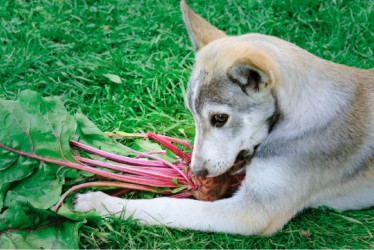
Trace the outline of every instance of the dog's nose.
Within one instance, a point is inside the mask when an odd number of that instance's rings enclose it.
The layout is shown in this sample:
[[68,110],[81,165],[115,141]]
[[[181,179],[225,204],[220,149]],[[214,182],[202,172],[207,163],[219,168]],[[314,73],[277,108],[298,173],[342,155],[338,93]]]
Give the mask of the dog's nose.
[[196,176],[204,177],[208,175],[208,171],[204,168],[201,168],[197,169],[191,170],[192,174]]

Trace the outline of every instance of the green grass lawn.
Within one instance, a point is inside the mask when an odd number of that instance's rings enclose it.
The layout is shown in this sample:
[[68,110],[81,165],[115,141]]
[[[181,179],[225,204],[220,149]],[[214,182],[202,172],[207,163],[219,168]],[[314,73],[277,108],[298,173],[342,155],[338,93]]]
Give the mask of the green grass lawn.
[[[183,129],[191,139],[194,135],[193,120],[184,105],[183,99],[187,82],[194,60],[193,50],[185,30],[177,0],[105,0],[101,1],[85,0],[1,0],[0,5],[0,98],[15,99],[22,89],[36,90],[46,96],[60,95],[69,111],[73,112],[80,110],[104,131],[118,130],[132,132],[152,131],[173,136],[184,137],[178,130]],[[277,36],[293,43],[325,59],[355,67],[366,68],[374,67],[374,0],[293,1],[241,0],[216,1],[212,0],[189,0],[190,7],[228,34],[241,34],[255,32]],[[249,237],[156,227],[138,226],[135,221],[114,219],[104,222],[100,228],[86,224],[80,231],[82,248],[374,248],[374,209],[342,212],[325,208],[305,210],[285,226],[283,230],[270,237]],[[122,78],[122,83],[114,83],[104,74],[115,74]]]

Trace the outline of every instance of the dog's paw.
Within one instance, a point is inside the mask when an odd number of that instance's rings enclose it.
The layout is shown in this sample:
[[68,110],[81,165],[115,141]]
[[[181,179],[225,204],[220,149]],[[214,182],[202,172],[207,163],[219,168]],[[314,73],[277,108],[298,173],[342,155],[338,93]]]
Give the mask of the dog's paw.
[[108,212],[105,206],[106,206],[106,202],[108,195],[102,192],[87,192],[89,193],[81,194],[77,194],[74,198],[74,209],[76,210],[85,212],[90,210],[95,209],[102,215],[108,214]]

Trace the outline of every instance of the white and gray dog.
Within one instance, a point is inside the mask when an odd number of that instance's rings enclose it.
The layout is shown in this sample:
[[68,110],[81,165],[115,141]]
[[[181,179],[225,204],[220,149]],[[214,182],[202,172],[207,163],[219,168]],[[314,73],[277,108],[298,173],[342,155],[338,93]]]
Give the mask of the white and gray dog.
[[194,118],[196,127],[196,136],[191,168],[196,175],[217,176],[229,171],[236,161],[253,158],[242,166],[247,174],[239,189],[231,198],[208,202],[186,199],[161,198],[146,200],[126,200],[109,196],[100,192],[95,192],[77,195],[75,209],[85,211],[95,208],[103,214],[110,212],[116,214],[125,210],[125,217],[132,216],[147,224],[162,224],[172,227],[219,232],[236,233],[244,235],[273,233],[284,226],[297,212],[305,208],[325,205],[343,210],[364,208],[374,205],[374,69],[364,70],[345,66],[321,59],[294,45],[275,37],[257,34],[237,36],[228,36],[197,15],[182,0],[181,5],[186,26],[191,40],[196,50],[196,60],[188,86],[186,103]]

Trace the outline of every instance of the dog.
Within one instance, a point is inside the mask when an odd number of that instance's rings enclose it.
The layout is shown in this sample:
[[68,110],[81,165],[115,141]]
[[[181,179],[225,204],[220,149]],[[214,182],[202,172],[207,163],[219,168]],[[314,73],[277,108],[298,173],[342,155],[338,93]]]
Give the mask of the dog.
[[186,96],[186,105],[194,117],[196,133],[190,171],[199,176],[218,176],[229,171],[240,159],[247,176],[233,197],[210,202],[187,199],[160,198],[145,200],[127,200],[109,196],[101,192],[94,192],[76,195],[75,209],[82,211],[96,209],[102,214],[118,214],[125,211],[125,218],[131,216],[146,224],[153,225],[161,224],[178,228],[246,235],[269,235],[280,229],[302,209],[323,205],[342,210],[360,209],[374,206],[374,69],[365,70],[342,65],[321,59],[288,42],[272,36],[253,34],[237,36],[228,36],[192,11],[183,0],[181,6],[188,33],[194,47],[196,60],[188,85]]

